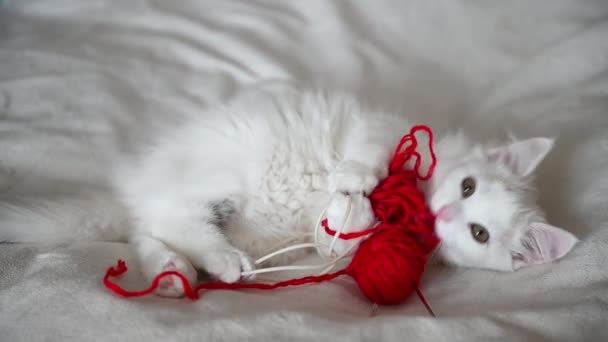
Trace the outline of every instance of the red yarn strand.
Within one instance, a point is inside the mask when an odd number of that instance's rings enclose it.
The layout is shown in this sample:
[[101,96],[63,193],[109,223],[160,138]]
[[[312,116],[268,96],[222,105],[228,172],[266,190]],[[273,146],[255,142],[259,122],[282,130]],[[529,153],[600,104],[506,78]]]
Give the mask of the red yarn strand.
[[422,292],[421,292],[416,284],[414,284],[414,288],[418,297],[425,307],[427,311],[432,317],[437,317],[428,303]]
[[252,289],[265,290],[270,290],[283,287],[304,285],[305,284],[325,282],[347,274],[347,270],[345,269],[332,273],[316,276],[309,276],[278,282],[273,284],[261,283],[234,283],[214,282],[202,283],[193,289],[187,279],[180,273],[173,271],[169,271],[163,272],[156,276],[152,283],[147,289],[138,291],[129,291],[124,289],[109,279],[112,277],[118,277],[126,273],[128,269],[124,260],[118,260],[116,267],[110,267],[107,271],[104,280],[105,286],[113,292],[123,297],[139,297],[148,295],[154,292],[163,278],[170,276],[176,276],[180,278],[184,289],[184,294],[186,297],[194,300],[199,298],[199,292],[203,290],[214,290],[218,289],[229,290]]
[[[376,229],[375,227],[360,231],[348,233],[340,233],[338,237],[343,240],[349,240],[358,238],[369,235],[369,234],[373,233]],[[335,236],[337,232],[331,229],[328,224],[328,220],[324,219],[321,223],[322,226],[327,234],[331,236]]]
[[[405,135],[401,140],[397,147],[393,158],[389,165],[389,174],[393,174],[402,171],[405,164],[413,157],[415,158],[414,170],[418,178],[423,181],[430,179],[436,166],[437,160],[433,148],[433,140],[434,140],[432,131],[427,125],[417,125],[412,128],[409,134]],[[416,150],[418,146],[418,142],[415,136],[419,131],[424,131],[429,138],[428,146],[431,159],[431,163],[427,171],[426,175],[421,175],[420,168],[422,162],[420,154]]]
[[[124,260],[120,259],[117,263],[116,267],[110,267],[107,271],[103,281],[106,287],[116,294],[126,298],[135,297],[140,297],[152,294],[156,289],[163,278],[170,276],[175,276],[179,277],[183,285],[185,297],[194,300],[201,298],[199,294],[201,290],[223,289],[228,290],[251,289],[271,290],[282,287],[303,285],[302,284],[318,283],[331,280],[348,273],[346,269],[333,273],[320,276],[311,276],[280,282],[274,284],[252,283],[238,283],[230,284],[219,282],[202,283],[193,289],[186,278],[180,273],[173,271],[163,272],[156,277],[148,289],[137,291],[129,291],[124,289],[109,279],[112,277],[119,277],[128,271],[128,269]],[[427,311],[432,317],[436,317],[433,311],[418,287],[414,283],[414,288],[419,298],[425,307]]]
[[170,271],[164,272],[156,276],[149,287],[146,289],[138,291],[129,291],[124,289],[109,279],[113,277],[118,277],[126,273],[128,269],[124,260],[120,259],[115,267],[108,268],[103,280],[105,286],[113,292],[123,297],[129,298],[130,297],[139,297],[148,295],[154,292],[163,278],[172,275],[176,276],[180,278],[184,287],[184,292],[187,297],[193,299],[197,299],[198,295],[192,291],[192,288],[186,277],[176,271]]

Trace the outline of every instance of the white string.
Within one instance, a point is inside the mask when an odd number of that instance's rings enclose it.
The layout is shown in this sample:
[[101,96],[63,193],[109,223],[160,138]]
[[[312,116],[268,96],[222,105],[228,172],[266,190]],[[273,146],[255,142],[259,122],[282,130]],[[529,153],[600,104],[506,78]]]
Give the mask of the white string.
[[345,227],[349,224],[351,220],[351,216],[352,204],[350,200],[347,203],[347,205],[346,214],[345,214],[342,222],[339,227],[339,228],[334,235],[329,247],[328,251],[328,255],[332,255],[335,245],[339,237],[342,233]]
[[[327,267],[321,274],[327,273],[330,270],[337,264],[337,262],[349,255],[349,253],[358,245],[354,244],[348,248],[345,253],[340,255],[328,262],[322,264],[314,265],[292,265],[271,267],[241,272],[241,275],[245,276],[262,273],[267,273],[280,271],[299,270],[307,270],[320,268]],[[304,246],[305,244],[287,247],[279,251],[274,252],[273,256],[292,250],[300,248],[309,247],[316,247],[313,243],[307,244],[311,246]],[[268,259],[270,258],[269,255],[262,257]]]
[[328,202],[325,206],[324,210],[322,210],[315,223],[314,233],[313,235],[314,239],[314,243],[318,245],[316,248],[317,252],[318,255],[322,257],[328,257],[323,252],[320,247],[319,240],[319,232],[321,224],[321,223],[325,217],[330,204],[335,199],[336,195],[334,192],[330,198]]
[[[350,223],[352,210],[352,201],[348,197],[346,212],[340,225],[329,245],[321,243],[319,239],[320,228],[327,212],[329,206],[337,195],[333,194],[319,216],[316,222],[313,237],[314,242],[310,243],[302,243],[295,245],[285,247],[269,253],[254,262],[258,265],[272,258],[285,253],[300,249],[309,248],[315,248],[319,256],[329,261],[316,265],[289,265],[264,268],[241,272],[242,276],[283,271],[302,270],[309,270],[323,268],[319,275],[326,274],[334,268],[340,260],[350,255],[351,251],[358,245],[353,243],[343,254],[336,255],[334,249],[339,237],[344,230],[347,224]],[[276,246],[275,248],[303,237],[310,236],[310,233],[305,233],[298,236],[293,236],[286,239]],[[323,251],[323,247],[327,247],[327,252]]]
[[[268,254],[281,247],[282,246],[286,245],[289,243],[297,241],[307,236],[312,236],[312,233],[301,233],[301,234],[288,237],[288,238],[284,239],[268,248],[266,254]],[[259,260],[255,262],[257,264],[260,259],[257,259]]]
[[347,207],[346,214],[343,219],[330,244],[327,254],[321,250],[321,245],[319,242],[319,232],[322,224],[321,223],[324,219],[328,208],[332,201],[335,199],[336,195],[334,193],[331,197],[329,202],[325,208],[319,216],[315,224],[314,235],[314,243],[317,244],[317,254],[323,257],[327,258],[332,256],[333,250],[338,239],[340,234],[342,233],[347,223],[349,223],[352,209],[352,204],[348,196],[349,200],[347,203]]
[[294,245],[283,248],[268,254],[266,256],[262,257],[255,261],[255,264],[260,264],[269,259],[277,255],[279,255],[290,251],[299,249],[306,248],[316,247],[317,245],[313,243],[301,243],[303,244]]

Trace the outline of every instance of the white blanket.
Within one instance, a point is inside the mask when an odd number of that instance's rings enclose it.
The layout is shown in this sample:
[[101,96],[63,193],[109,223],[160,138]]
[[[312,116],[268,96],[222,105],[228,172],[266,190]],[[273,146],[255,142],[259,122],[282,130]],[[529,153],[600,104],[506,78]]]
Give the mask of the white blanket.
[[[370,318],[371,304],[360,295],[351,279],[343,278],[330,283],[275,291],[213,291],[196,302],[151,297],[127,300],[109,293],[100,282],[105,270],[121,256],[133,267],[121,284],[134,289],[146,286],[126,245],[116,243],[76,243],[57,246],[0,244],[0,341],[73,341],[236,340],[428,341],[608,340],[608,67],[608,2],[604,0],[488,1],[446,0],[318,1],[8,0],[0,9],[0,201],[6,204],[68,197],[104,187],[107,170],[117,157],[153,135],[155,129],[229,97],[244,86],[287,80],[351,89],[375,102],[406,110],[440,131],[457,125],[484,139],[511,129],[519,136],[544,135],[558,137],[557,147],[540,169],[541,199],[552,223],[568,228],[583,240],[562,262],[509,273],[431,267],[426,272],[422,289],[438,317],[430,318],[416,297],[399,306],[383,307]],[[77,229],[79,222],[67,220],[64,227]],[[99,217],[110,212],[100,202]]]

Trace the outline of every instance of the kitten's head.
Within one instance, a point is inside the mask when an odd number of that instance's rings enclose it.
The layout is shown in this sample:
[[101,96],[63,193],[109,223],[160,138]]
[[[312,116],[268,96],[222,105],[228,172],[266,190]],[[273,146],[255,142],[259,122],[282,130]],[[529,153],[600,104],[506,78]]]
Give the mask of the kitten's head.
[[546,138],[536,138],[512,143],[494,148],[470,145],[461,133],[444,139],[437,146],[438,165],[431,180],[423,185],[431,209],[436,216],[436,231],[442,243],[438,253],[445,262],[462,266],[511,271],[526,266],[550,262],[560,258],[570,251],[578,240],[571,233],[546,223],[543,213],[537,205],[532,176],[533,172],[553,146],[553,140]]

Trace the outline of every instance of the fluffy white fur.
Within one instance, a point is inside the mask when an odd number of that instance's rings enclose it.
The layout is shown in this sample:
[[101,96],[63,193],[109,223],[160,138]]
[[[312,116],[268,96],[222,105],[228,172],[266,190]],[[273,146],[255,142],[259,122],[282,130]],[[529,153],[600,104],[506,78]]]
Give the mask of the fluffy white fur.
[[[279,241],[311,230],[317,217],[333,194],[338,194],[328,211],[330,224],[340,224],[347,199],[354,199],[357,217],[345,230],[351,231],[367,227],[374,222],[369,202],[366,196],[387,173],[388,162],[401,136],[411,128],[404,116],[369,109],[348,94],[296,91],[279,95],[256,92],[243,95],[231,103],[185,121],[180,127],[159,137],[135,158],[126,161],[113,176],[113,184],[128,212],[130,224],[102,232],[105,240],[112,231],[117,237],[127,236],[140,259],[145,277],[152,278],[164,270],[179,270],[192,281],[196,281],[197,269],[203,269],[222,281],[234,282],[240,279],[241,271],[253,268],[251,258],[260,256]],[[441,214],[435,227],[442,242],[439,253],[448,264],[508,271],[529,265],[550,262],[564,256],[578,240],[571,234],[546,223],[542,212],[537,206],[531,174],[553,146],[552,139],[534,138],[497,147],[481,146],[469,142],[462,133],[440,138],[436,148],[439,163],[433,178],[422,186],[434,213]],[[182,290],[179,280],[166,278],[159,289],[160,296],[181,296]],[[471,223],[483,225],[491,236],[486,243],[476,242],[471,233]],[[476,182],[475,194],[463,199],[461,185],[465,177],[473,177]],[[5,239],[16,241],[28,240],[18,232],[7,232]]]

